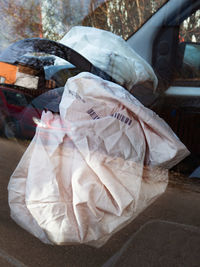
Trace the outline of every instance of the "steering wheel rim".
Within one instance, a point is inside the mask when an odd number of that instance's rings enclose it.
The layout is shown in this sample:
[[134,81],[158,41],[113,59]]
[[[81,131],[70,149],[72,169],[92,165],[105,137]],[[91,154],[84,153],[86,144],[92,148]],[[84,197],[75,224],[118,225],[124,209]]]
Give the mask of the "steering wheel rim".
[[35,52],[44,53],[56,56],[61,58],[69,62],[81,70],[84,71],[90,72],[106,80],[111,81],[117,83],[112,77],[102,70],[95,66],[88,60],[80,54],[71,48],[55,41],[50,40],[43,38],[30,38],[18,41],[12,44],[0,54],[0,61],[12,64],[20,63],[20,61],[25,54]]

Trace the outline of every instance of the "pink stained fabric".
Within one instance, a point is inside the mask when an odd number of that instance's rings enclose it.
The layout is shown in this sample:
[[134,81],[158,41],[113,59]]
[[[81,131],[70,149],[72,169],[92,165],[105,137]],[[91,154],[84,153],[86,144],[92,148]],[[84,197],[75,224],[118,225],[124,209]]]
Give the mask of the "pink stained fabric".
[[60,105],[60,115],[49,112],[43,112],[41,120],[46,128],[38,127],[36,134],[11,177],[8,187],[11,217],[21,226],[44,242],[62,245],[78,243],[83,243],[97,247],[101,246],[117,231],[130,222],[159,196],[165,191],[168,181],[168,169],[176,164],[190,153],[165,122],[152,111],[146,108],[127,91],[123,87],[104,80],[89,73],[81,73],[67,81]]

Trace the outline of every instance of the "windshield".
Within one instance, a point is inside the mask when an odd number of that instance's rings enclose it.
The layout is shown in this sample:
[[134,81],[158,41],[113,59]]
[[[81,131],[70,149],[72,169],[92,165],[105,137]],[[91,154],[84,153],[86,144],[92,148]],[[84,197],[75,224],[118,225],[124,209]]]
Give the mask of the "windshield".
[[172,267],[197,267],[200,260],[200,215],[199,195],[200,191],[200,47],[200,4],[191,0],[3,0],[0,5],[0,207],[0,266],[43,267]]
[[162,5],[168,1],[166,0],[155,1],[149,0],[134,0],[136,1],[128,0],[123,1],[113,0],[109,0],[107,1],[103,1],[98,7],[95,4],[96,1],[91,1],[90,7],[90,11],[88,15],[82,20],[82,25],[95,27],[106,30],[110,31],[118,35],[124,37],[122,38],[127,39],[143,25]]
[[101,0],[75,0],[71,1],[59,0],[31,0],[27,1],[21,0],[6,0],[1,1],[0,10],[1,23],[0,28],[0,51],[9,44],[21,39],[36,37],[41,37],[53,40],[60,40],[72,26],[79,25],[90,26],[108,30],[126,39],[141,27],[167,0],[154,1],[150,0],[122,0],[124,1],[112,0],[107,1]]

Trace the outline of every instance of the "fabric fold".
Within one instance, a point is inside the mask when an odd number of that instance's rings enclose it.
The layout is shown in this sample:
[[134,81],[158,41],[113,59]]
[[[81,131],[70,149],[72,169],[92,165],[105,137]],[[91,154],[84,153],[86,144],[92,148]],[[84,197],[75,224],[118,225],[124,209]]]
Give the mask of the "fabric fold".
[[141,212],[165,191],[168,181],[168,169],[185,157],[189,152],[165,122],[152,111],[146,108],[126,90],[120,86],[85,72],[71,78],[67,81],[60,105],[60,115],[49,112],[43,112],[40,123],[48,127],[38,127],[34,138],[23,156],[11,178],[8,186],[11,215],[16,222],[44,242],[61,245],[74,244],[86,244],[97,247],[101,246],[117,231],[130,222]]

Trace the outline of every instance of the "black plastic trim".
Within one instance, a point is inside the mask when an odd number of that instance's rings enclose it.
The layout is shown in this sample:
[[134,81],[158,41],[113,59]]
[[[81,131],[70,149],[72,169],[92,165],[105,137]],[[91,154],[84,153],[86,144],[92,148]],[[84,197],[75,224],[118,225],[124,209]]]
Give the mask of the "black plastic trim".
[[21,40],[12,44],[0,54],[0,61],[12,64],[17,64],[23,60],[25,54],[35,52],[44,53],[57,56],[69,62],[75,66],[80,70],[90,72],[104,79],[118,83],[114,79],[105,72],[100,69],[96,67],[84,57],[74,50],[73,49],[62,44],[51,40],[40,38],[31,38],[27,39]]

